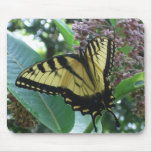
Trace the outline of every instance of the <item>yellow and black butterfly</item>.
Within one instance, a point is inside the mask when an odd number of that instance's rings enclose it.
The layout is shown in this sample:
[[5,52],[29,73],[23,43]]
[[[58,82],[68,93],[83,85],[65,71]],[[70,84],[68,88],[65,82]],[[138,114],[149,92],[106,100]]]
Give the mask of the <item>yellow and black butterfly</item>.
[[113,94],[112,96],[112,91],[108,77],[111,73],[113,62],[115,50],[115,46],[112,40],[105,37],[100,37],[102,38],[97,37],[88,43],[85,49],[79,51],[79,54],[67,54],[53,57],[53,58],[35,64],[29,67],[21,73],[18,77],[15,84],[19,87],[30,89],[44,93],[54,95],[61,94],[64,99],[65,103],[71,105],[74,111],[81,111],[82,115],[90,114],[92,118],[94,127],[97,133],[97,129],[95,119],[97,115],[102,115],[101,113],[104,109],[112,113],[116,121],[116,125],[119,126],[119,122],[114,114],[111,109],[114,105],[113,101],[114,99]]

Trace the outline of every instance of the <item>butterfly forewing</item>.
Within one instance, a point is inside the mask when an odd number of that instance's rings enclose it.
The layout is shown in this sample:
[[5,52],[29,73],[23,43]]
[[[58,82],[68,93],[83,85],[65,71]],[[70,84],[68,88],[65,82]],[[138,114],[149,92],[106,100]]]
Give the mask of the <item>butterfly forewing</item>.
[[68,89],[74,93],[74,94],[82,96],[89,95],[93,95],[94,93],[94,87],[92,83],[89,78],[88,74],[87,74],[83,65],[79,60],[78,55],[62,55],[64,56],[59,56],[52,59],[35,64],[21,73],[17,79],[16,84],[17,86],[30,89],[49,94],[53,94],[62,93],[63,90],[64,92],[64,89]]

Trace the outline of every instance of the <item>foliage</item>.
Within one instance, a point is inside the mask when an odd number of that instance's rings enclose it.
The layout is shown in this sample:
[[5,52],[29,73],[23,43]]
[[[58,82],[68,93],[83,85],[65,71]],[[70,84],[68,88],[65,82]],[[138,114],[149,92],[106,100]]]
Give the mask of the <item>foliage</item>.
[[[121,126],[120,128],[116,128],[113,118],[108,112],[104,113],[100,124],[100,118],[98,118],[98,128],[99,132],[140,132],[144,127],[144,115],[139,115],[138,111],[142,109],[136,109],[137,98],[139,102],[141,100],[136,96],[143,95],[144,78],[143,71],[143,39],[142,23],[140,21],[124,20],[81,20],[49,20],[39,19],[25,20],[18,20],[11,20],[8,25],[8,30],[18,32],[24,35],[34,35],[34,39],[37,39],[45,44],[47,52],[46,58],[55,55],[73,52],[73,48],[77,53],[79,46],[83,47],[87,44],[88,34],[90,39],[91,38],[98,35],[104,35],[112,38],[116,37],[115,39],[117,47],[115,62],[116,63],[113,70],[113,74],[111,77],[111,82],[114,88],[114,93],[116,106],[113,110],[119,119]],[[83,116],[78,112],[73,112],[69,106],[64,103],[63,99],[59,96],[50,96],[31,91],[24,89],[20,89],[15,86],[15,81],[19,73],[27,67],[38,61],[44,60],[43,58],[22,41],[18,39],[15,35],[8,32],[7,40],[8,50],[7,72],[8,74],[8,89],[21,104],[25,108],[36,118],[38,122],[37,129],[30,128],[24,130],[15,125],[12,116],[8,121],[8,127],[15,132],[61,132],[86,133],[94,131],[91,118],[87,115]],[[134,31],[131,35],[135,39],[140,37],[140,48],[138,44],[129,43],[130,39],[127,34],[128,26],[130,24],[130,29]],[[64,41],[59,41],[59,35],[63,34]],[[136,26],[141,30],[139,35],[137,30],[135,33]],[[70,28],[73,21],[74,23],[72,29]],[[125,72],[130,74],[122,76]],[[7,114],[11,116],[9,109]],[[122,33],[118,34],[113,36],[114,33]],[[128,66],[128,62],[133,64],[129,65]]]
[[51,21],[53,20],[37,19],[21,19],[23,20],[17,19],[19,20],[11,20],[8,24],[8,30],[14,32],[14,31],[18,31],[19,32],[25,36],[34,35],[34,39],[41,41],[44,43],[47,51],[45,56],[48,58],[52,57],[54,54],[58,54],[63,53],[70,51],[70,48],[62,41],[57,41],[60,35],[60,33],[57,28],[54,22]]

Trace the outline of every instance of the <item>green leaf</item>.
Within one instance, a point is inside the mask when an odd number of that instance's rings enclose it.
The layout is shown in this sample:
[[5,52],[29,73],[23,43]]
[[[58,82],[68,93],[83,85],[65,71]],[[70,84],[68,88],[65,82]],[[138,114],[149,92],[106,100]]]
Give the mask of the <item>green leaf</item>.
[[56,25],[58,29],[61,33],[63,35],[64,39],[68,45],[72,52],[74,52],[73,47],[72,49],[73,45],[74,44],[79,45],[79,42],[78,41],[74,41],[74,33],[64,21],[60,19],[55,19],[53,20]]
[[111,23],[113,28],[115,28],[117,24],[117,19],[110,19],[110,23]]
[[125,55],[126,55],[130,54],[129,53],[132,49],[132,47],[128,45],[123,46],[125,47],[120,47],[119,49],[121,52],[122,50]]
[[114,100],[116,101],[120,99],[126,95],[130,92],[131,92],[142,87],[144,87],[144,73],[143,72],[139,73],[138,73],[130,78],[128,78],[119,83],[114,91],[114,95],[116,99]]
[[75,114],[75,123],[73,129],[72,127],[71,133],[83,133],[83,132],[91,122],[92,120],[90,116],[91,115],[86,115],[84,116],[80,113],[82,112],[76,111]]
[[22,71],[26,68],[35,63],[42,60],[42,57],[34,51],[26,44],[21,40],[18,39],[10,33],[8,33],[7,38],[7,85],[8,89],[25,108],[35,117],[53,132],[61,132],[65,133],[69,132],[72,128],[74,124],[75,117],[74,113],[71,108],[71,107],[65,104],[62,97],[60,96],[51,96],[43,94],[26,89],[19,88],[15,86],[15,82],[17,77],[21,71]]

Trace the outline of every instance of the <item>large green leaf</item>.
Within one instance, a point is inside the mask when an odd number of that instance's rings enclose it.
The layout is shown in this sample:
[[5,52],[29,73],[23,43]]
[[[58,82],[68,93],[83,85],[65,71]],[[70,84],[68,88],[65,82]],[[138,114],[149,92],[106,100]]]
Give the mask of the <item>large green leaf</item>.
[[53,20],[56,25],[58,29],[62,34],[64,38],[64,39],[68,45],[72,52],[73,51],[74,53],[73,47],[72,49],[74,43],[75,44],[79,45],[79,42],[78,41],[74,41],[74,33],[63,20],[59,19],[55,19]]
[[74,113],[71,108],[70,106],[66,105],[61,97],[62,96],[51,96],[43,94],[29,90],[16,87],[15,85],[15,81],[20,72],[29,66],[37,62],[42,60],[42,57],[35,52],[26,44],[22,41],[16,38],[10,33],[8,33],[7,38],[7,52],[8,56],[7,57],[7,81],[8,89],[25,108],[42,123],[47,127],[53,132],[61,132],[65,133],[70,131],[73,127],[75,118]]
[[144,86],[144,74],[142,71],[141,73],[137,73],[137,74],[130,78],[128,78],[124,80],[116,87],[114,91],[114,95],[116,99],[115,101],[116,101],[128,94],[128,93],[140,88]]

